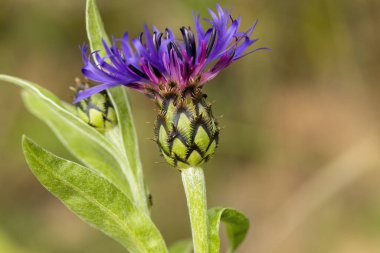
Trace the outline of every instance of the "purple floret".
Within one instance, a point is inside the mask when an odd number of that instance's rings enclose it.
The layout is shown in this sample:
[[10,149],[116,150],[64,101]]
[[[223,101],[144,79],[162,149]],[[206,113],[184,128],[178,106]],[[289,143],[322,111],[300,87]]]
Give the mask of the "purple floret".
[[242,18],[233,19],[230,11],[225,10],[217,3],[217,13],[209,10],[212,19],[205,19],[211,26],[206,30],[202,27],[199,14],[194,16],[195,34],[190,27],[179,28],[183,38],[176,39],[171,30],[167,28],[164,32],[160,32],[155,26],[151,32],[148,27],[144,26],[144,32],[137,38],[130,39],[127,32],[121,39],[114,39],[110,47],[103,39],[103,47],[107,56],[101,57],[98,51],[91,52],[88,56],[88,46],[84,44],[81,48],[84,65],[82,72],[86,77],[100,84],[78,93],[75,103],[105,89],[122,85],[135,89],[150,95],[163,87],[175,85],[178,89],[183,89],[190,85],[201,86],[213,78],[222,70],[227,67],[234,61],[256,51],[269,48],[257,48],[251,51],[245,51],[258,40],[250,38],[256,25],[257,21],[245,32],[238,31]]

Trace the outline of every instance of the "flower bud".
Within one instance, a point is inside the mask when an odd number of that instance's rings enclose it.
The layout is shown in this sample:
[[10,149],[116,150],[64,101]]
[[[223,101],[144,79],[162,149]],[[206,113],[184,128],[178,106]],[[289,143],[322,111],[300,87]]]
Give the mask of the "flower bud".
[[158,146],[162,155],[170,165],[174,166],[181,169],[198,166],[209,160],[214,153],[218,143],[219,128],[211,110],[211,105],[206,103],[206,97],[199,88],[190,88],[179,93],[174,91],[165,91],[160,93],[159,99],[156,100],[160,109],[157,118],[155,126],[155,135]]
[[[107,130],[111,129],[117,125],[117,119],[115,111],[106,91],[102,91],[102,92],[94,94],[87,98],[82,100],[75,104],[76,110],[79,117],[85,122],[91,126],[95,128],[100,132],[103,133]],[[77,87],[74,89],[77,94],[82,91],[88,88],[89,84],[86,82],[83,83],[78,77],[76,80]]]

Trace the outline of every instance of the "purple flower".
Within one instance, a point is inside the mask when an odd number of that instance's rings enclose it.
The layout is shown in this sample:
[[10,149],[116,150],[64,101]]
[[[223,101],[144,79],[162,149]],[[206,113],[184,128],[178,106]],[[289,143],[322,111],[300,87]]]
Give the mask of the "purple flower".
[[79,93],[74,102],[75,103],[94,94],[111,87],[122,85],[132,88],[154,97],[163,89],[168,88],[182,90],[191,85],[201,87],[234,61],[258,50],[268,48],[256,48],[246,53],[246,49],[258,40],[250,38],[256,25],[257,21],[245,32],[238,31],[242,18],[233,19],[230,11],[225,10],[217,4],[217,13],[209,10],[212,19],[204,19],[211,26],[206,30],[202,27],[199,14],[194,16],[195,34],[190,27],[179,28],[183,39],[176,39],[170,29],[161,32],[154,26],[152,33],[146,25],[138,38],[130,39],[128,33],[125,33],[122,39],[113,39],[113,43],[109,46],[103,39],[103,45],[106,53],[106,57],[100,57],[98,50],[87,55],[88,48],[85,44],[81,48],[84,65],[81,72],[91,80],[100,84]]

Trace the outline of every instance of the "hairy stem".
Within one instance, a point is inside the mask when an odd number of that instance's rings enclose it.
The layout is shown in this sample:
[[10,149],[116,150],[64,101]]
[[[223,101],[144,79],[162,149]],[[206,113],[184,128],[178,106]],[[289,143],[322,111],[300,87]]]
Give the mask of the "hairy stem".
[[194,249],[194,253],[208,253],[208,227],[207,204],[205,182],[204,173],[202,168],[192,167],[185,169],[181,172],[182,178],[183,183],[186,195],[190,218],[191,224],[192,233]]

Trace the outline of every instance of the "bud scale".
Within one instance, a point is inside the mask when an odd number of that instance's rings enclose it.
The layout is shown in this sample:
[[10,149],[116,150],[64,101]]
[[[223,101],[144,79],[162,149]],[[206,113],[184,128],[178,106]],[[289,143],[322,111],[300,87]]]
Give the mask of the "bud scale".
[[169,164],[180,169],[184,169],[190,167],[198,166],[209,160],[214,153],[218,143],[219,129],[211,110],[211,105],[206,103],[206,97],[199,88],[192,87],[178,93],[174,90],[165,91],[161,91],[158,100],[159,112],[156,120],[155,129],[155,134],[156,140],[162,155]]

